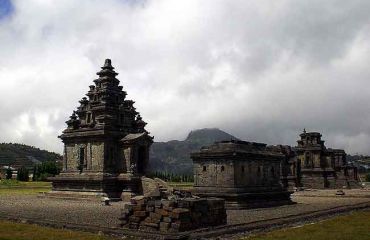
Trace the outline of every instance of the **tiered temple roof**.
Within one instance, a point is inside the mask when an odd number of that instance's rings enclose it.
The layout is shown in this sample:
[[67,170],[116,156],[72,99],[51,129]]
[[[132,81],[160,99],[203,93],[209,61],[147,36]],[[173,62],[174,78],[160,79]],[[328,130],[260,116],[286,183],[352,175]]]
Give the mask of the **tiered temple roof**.
[[131,133],[141,133],[146,132],[145,128],[146,122],[144,122],[134,106],[134,101],[125,99],[127,94],[119,84],[121,82],[115,77],[119,74],[115,72],[110,59],[106,59],[101,71],[97,72],[98,78],[94,80],[94,85],[91,85],[86,97],[84,97],[79,101],[80,105],[72,114],[67,122],[67,129],[63,131],[61,138],[66,137],[75,132],[102,130],[111,132],[120,132],[122,137]]

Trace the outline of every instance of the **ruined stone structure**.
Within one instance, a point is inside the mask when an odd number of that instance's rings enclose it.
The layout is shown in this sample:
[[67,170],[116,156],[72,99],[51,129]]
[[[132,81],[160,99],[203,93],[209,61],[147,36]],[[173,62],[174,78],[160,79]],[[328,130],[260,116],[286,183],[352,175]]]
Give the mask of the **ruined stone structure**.
[[204,197],[218,197],[226,199],[226,208],[246,208],[258,206],[264,206],[285,203],[290,203],[290,192],[284,189],[280,182],[280,163],[286,158],[283,154],[277,151],[272,151],[265,147],[267,144],[232,140],[219,142],[207,147],[203,147],[200,151],[190,154],[194,164],[194,194]]
[[307,188],[332,188],[355,187],[359,187],[356,167],[348,165],[346,161],[346,155],[345,150],[326,148],[322,139],[321,140],[322,135],[317,132],[307,132],[304,130],[300,137],[301,139],[297,141],[298,145],[294,149],[297,156],[295,164],[297,169],[296,173],[297,179],[297,186],[301,186]]
[[154,140],[144,128],[146,124],[142,119],[133,105],[134,101],[126,99],[126,93],[119,84],[119,80],[116,78],[117,74],[111,64],[111,59],[106,59],[104,65],[98,73],[98,77],[91,86],[85,97],[80,100],[80,105],[67,122],[67,128],[60,137],[64,144],[64,150],[63,171],[57,176],[52,179],[53,190],[49,195],[66,195],[107,196],[111,198],[120,198],[122,191],[135,192],[140,191],[140,177],[146,172],[149,156],[149,148]]
[[[224,200],[215,198],[193,198],[193,197],[169,199],[159,199],[155,200],[151,198],[147,198],[140,196],[138,196],[131,199],[130,203],[126,204],[121,212],[120,221],[120,225],[124,228],[149,232],[173,233],[177,233],[189,231],[201,228],[223,225],[227,223],[227,217]],[[174,239],[169,236],[160,239]]]
[[289,190],[293,190],[298,184],[297,171],[297,156],[295,150],[291,146],[285,145],[278,145],[274,146],[270,146],[266,147],[271,151],[283,153],[284,157],[280,164],[280,179],[283,186],[285,188]]

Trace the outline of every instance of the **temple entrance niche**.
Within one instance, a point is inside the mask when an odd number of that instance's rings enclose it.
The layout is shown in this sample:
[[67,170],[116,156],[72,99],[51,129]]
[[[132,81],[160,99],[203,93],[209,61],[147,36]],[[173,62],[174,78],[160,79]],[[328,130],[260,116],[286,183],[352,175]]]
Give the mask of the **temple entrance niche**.
[[146,146],[139,146],[138,149],[137,170],[137,173],[141,175],[143,175],[145,172],[147,160],[145,159],[147,159],[146,155],[147,155],[148,150]]
[[145,175],[149,159],[149,148],[153,141],[151,137],[145,132],[143,133],[129,134],[121,140],[122,144],[122,149],[124,158],[123,160],[128,172],[134,175]]

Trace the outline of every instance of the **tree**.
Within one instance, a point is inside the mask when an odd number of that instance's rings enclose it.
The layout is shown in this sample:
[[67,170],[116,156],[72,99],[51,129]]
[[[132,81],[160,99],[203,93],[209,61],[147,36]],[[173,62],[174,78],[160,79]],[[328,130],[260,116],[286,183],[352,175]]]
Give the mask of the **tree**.
[[12,177],[12,171],[10,167],[9,166],[6,170],[6,179],[11,179]]
[[56,163],[52,161],[48,161],[46,162],[41,163],[43,164],[39,164],[35,166],[34,165],[33,174],[33,181],[46,181],[48,177],[54,176],[60,173],[60,169]]
[[369,173],[365,175],[365,180],[366,182],[370,182],[370,173]]
[[20,181],[29,181],[29,171],[24,167],[22,167],[18,169],[17,174],[17,180]]
[[37,177],[38,178],[40,174],[39,173],[39,165],[35,165],[33,168],[32,182],[33,181],[37,181]]

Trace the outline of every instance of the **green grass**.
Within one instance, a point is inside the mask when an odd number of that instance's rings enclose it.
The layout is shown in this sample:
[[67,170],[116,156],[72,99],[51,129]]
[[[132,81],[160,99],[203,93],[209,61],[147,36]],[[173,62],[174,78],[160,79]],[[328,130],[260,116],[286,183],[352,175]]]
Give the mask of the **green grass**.
[[169,185],[172,186],[186,186],[190,187],[193,186],[193,182],[169,182]]
[[264,234],[243,238],[243,240],[297,240],[295,239],[304,240],[327,240],[331,239],[340,240],[370,240],[370,211],[365,211],[363,212],[356,212],[346,216],[342,216],[320,222],[315,224],[305,225],[301,227],[289,228],[277,230]]
[[51,185],[51,183],[49,182],[31,182],[33,181],[26,182],[15,180],[7,180],[3,179],[5,180],[0,180],[0,188],[2,187],[6,187],[6,186],[10,187],[14,187],[18,186],[23,187],[50,187]]
[[56,229],[47,227],[43,227],[31,224],[13,223],[14,222],[4,221],[0,220],[0,240],[53,240],[65,240],[69,239],[80,240],[110,240],[117,239],[112,237],[89,233],[83,232],[73,231],[61,229]]
[[0,195],[15,195],[22,194],[20,195],[28,194],[26,195],[33,194],[37,194],[40,192],[46,192],[51,190],[51,183],[49,182],[23,182],[15,180],[0,180]]
[[[27,194],[27,195],[31,194],[32,195],[37,194],[40,192],[47,192],[51,190],[51,183],[49,182],[23,182],[15,180],[0,180],[0,195],[16,195],[20,194],[22,195]],[[170,182],[169,185],[176,188],[186,190],[192,188],[193,184],[192,182]]]
[[193,182],[169,182],[169,185],[174,188],[184,190],[190,190],[193,186]]

